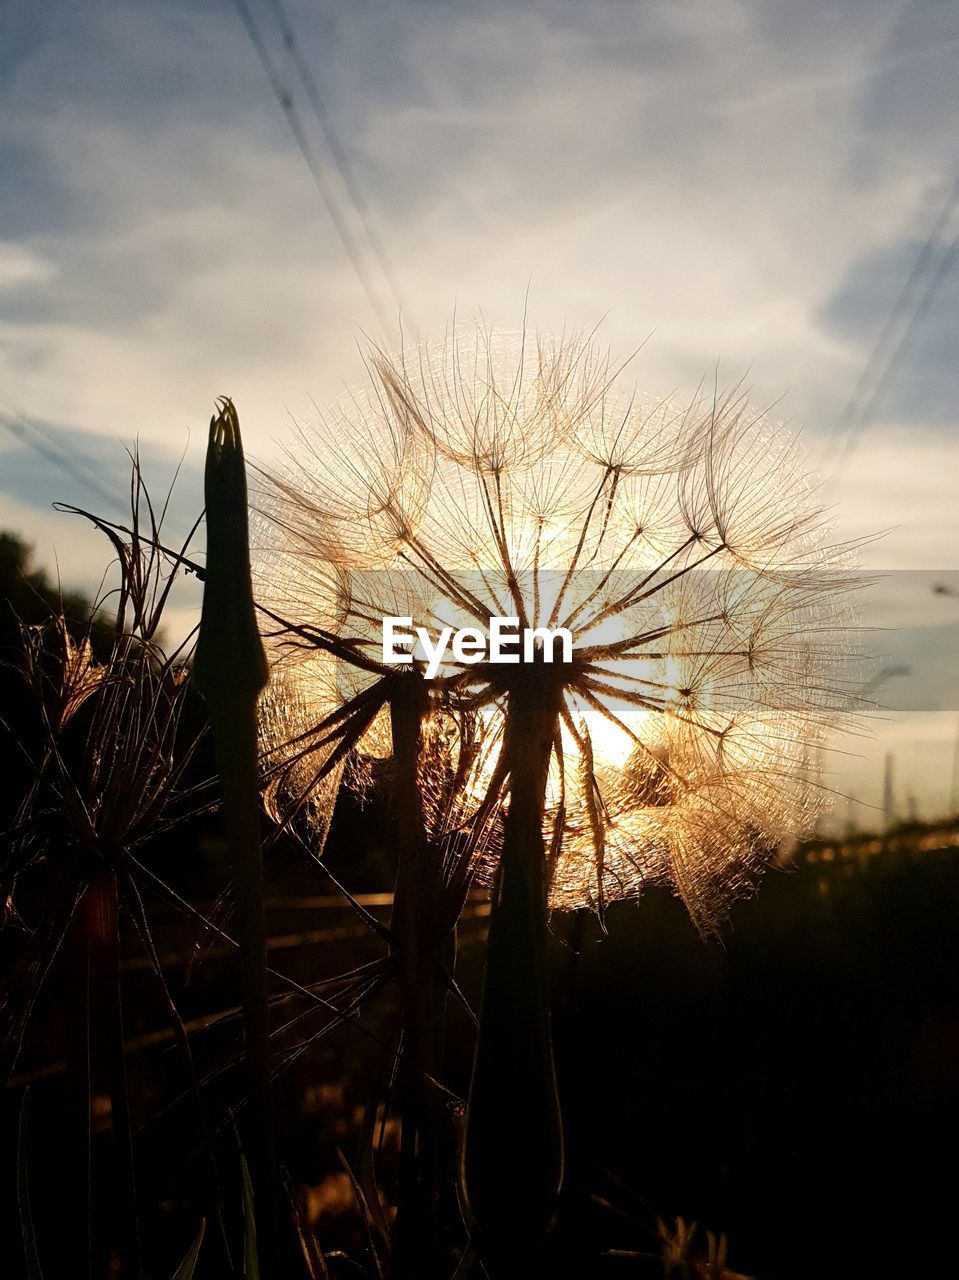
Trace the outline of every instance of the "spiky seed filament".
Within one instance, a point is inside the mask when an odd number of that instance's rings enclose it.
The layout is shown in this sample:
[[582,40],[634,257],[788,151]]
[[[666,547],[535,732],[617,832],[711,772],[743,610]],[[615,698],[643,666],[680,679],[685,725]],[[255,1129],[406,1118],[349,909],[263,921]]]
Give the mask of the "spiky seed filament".
[[[260,502],[258,591],[293,628],[279,629],[270,646],[281,680],[264,716],[274,804],[287,815],[307,803],[322,829],[344,764],[362,785],[362,757],[390,751],[384,716],[364,717],[362,700],[387,671],[378,666],[384,616],[405,617],[435,633],[445,626],[488,628],[491,616],[518,616],[523,626],[570,627],[575,647],[564,672],[558,733],[551,753],[543,816],[551,907],[597,907],[660,881],[680,893],[700,928],[710,928],[731,898],[746,890],[779,841],[810,826],[822,801],[808,765],[811,752],[851,704],[843,668],[850,630],[848,548],[835,546],[798,446],[776,423],[750,408],[743,388],[696,396],[684,406],[621,389],[622,376],[589,338],[501,337],[481,327],[395,357],[373,350],[370,389],[299,429],[284,466],[266,477]],[[431,837],[460,847],[473,819],[469,852],[476,875],[493,876],[502,840],[497,815],[508,791],[501,756],[509,688],[501,667],[460,664],[449,654],[430,690],[429,718],[452,729],[428,738],[420,763]],[[350,749],[326,767],[342,738],[334,729],[310,738],[310,729],[352,704]],[[325,629],[349,644],[356,661],[309,639],[308,628]],[[427,785],[431,775],[457,778],[455,792]],[[468,752],[457,726],[470,720]]]

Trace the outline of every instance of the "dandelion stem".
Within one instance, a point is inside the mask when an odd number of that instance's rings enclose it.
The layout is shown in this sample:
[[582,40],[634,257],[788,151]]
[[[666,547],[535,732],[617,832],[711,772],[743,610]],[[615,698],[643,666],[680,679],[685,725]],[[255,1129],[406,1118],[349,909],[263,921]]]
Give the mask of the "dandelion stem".
[[541,666],[526,667],[510,692],[503,750],[510,770],[510,792],[499,880],[492,908],[478,1040],[468,1107],[461,1177],[469,1209],[475,1221],[477,1247],[490,1280],[542,1274],[544,1243],[554,1217],[563,1168],[562,1132],[549,1023],[546,959],[547,888],[542,823],[550,758],[557,732],[561,685]]

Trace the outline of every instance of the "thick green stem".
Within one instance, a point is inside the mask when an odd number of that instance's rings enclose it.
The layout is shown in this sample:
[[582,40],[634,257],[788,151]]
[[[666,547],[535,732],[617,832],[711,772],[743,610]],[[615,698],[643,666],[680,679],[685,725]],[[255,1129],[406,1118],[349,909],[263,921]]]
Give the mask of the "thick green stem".
[[227,835],[232,854],[235,885],[248,1102],[243,1138],[253,1183],[261,1276],[266,1280],[276,1271],[276,1205],[270,1084],[269,1027],[258,777],[256,703],[269,675],[256,623],[251,581],[245,469],[238,418],[231,401],[222,400],[219,414],[211,420],[205,475],[207,557],[201,625],[192,677],[206,700],[212,723]]
[[511,778],[500,875],[492,909],[480,1025],[469,1100],[461,1175],[480,1258],[490,1280],[542,1275],[545,1240],[554,1219],[563,1168],[563,1141],[550,1032],[546,965],[547,897],[542,822],[550,757],[555,737],[559,705],[559,689],[542,669],[527,670],[510,693],[504,750]]
[[263,902],[264,895],[258,790],[256,700],[238,698],[233,706],[212,717],[217,766],[220,779],[227,840],[231,851],[235,899],[235,932],[238,943],[247,1098],[245,1123],[241,1124],[244,1150],[251,1171],[262,1271],[267,1274],[275,1247],[276,1219],[275,1169],[271,1096],[266,935]]

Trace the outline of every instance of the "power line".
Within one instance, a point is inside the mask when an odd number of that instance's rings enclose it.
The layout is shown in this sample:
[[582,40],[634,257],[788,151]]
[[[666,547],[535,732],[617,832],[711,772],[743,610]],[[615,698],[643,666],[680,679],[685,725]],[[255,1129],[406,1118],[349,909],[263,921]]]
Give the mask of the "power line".
[[[6,418],[15,417],[24,428],[46,439],[48,446],[64,457],[64,463],[73,469],[72,474],[103,494],[107,493],[102,484],[102,467],[74,441],[69,449],[62,442],[49,425],[41,420],[26,414],[8,401],[0,399],[0,412]],[[80,468],[86,473],[85,477],[78,476]]]
[[867,361],[853,389],[839,422],[839,431],[846,429],[856,419],[860,400],[875,370],[885,357],[887,349],[892,341],[899,321],[906,308],[912,305],[913,298],[939,239],[959,195],[959,178],[938,213],[929,235],[923,245],[879,335]]
[[[959,251],[959,236],[955,236],[945,247],[936,262],[942,233],[948,226],[959,201],[959,177],[947,195],[883,326],[837,425],[838,454],[833,474],[839,471],[848,460],[860,433],[868,424],[888,387],[912,336],[928,311],[940,286],[946,278]],[[932,271],[920,293],[924,277],[933,263]]]
[[232,1],[251,42],[316,188],[322,199],[343,247],[381,328],[388,339],[395,328],[380,301],[372,278],[366,267],[358,244],[335,198],[324,180],[322,166],[309,142],[291,95],[270,56],[261,30],[246,0]]
[[273,11],[285,45],[308,100],[319,123],[331,155],[347,192],[354,206],[363,231],[399,311],[405,311],[394,271],[381,236],[376,227],[368,205],[357,182],[349,156],[333,124],[314,75],[301,53],[292,22],[281,0],[267,0]]
[[860,429],[869,422],[876,406],[887,389],[912,336],[927,312],[939,288],[948,275],[959,251],[959,235],[949,245],[916,305],[900,338],[885,367],[877,380],[872,392],[863,408],[858,424]]
[[9,406],[0,406],[0,425],[34,451],[59,467],[76,481],[94,491],[103,499],[112,505],[116,502],[116,495],[103,484],[92,463],[78,450],[72,455],[57,442],[55,437],[44,425]]

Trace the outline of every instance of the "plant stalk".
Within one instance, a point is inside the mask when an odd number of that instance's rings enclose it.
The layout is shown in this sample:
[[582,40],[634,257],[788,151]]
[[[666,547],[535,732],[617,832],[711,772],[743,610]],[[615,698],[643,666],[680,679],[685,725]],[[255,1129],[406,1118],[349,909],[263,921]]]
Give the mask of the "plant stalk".
[[248,1098],[243,1146],[251,1172],[261,1278],[267,1280],[276,1274],[276,1190],[270,1079],[269,1018],[259,793],[256,705],[269,673],[256,623],[250,569],[246,476],[238,418],[231,401],[224,399],[211,422],[205,476],[207,551],[202,618],[192,677],[207,703],[212,726],[228,844],[232,852]]
[[[134,1165],[123,1038],[119,961],[118,887],[115,874],[104,864],[89,880],[71,926],[70,965],[71,998],[68,1003],[68,1075],[72,1109],[77,1121],[75,1199],[78,1256],[90,1272],[114,1250],[122,1275],[139,1276],[139,1253]],[[109,1098],[112,1135],[112,1159],[107,1159],[106,1143],[94,1141],[94,1098]]]
[[467,1112],[461,1174],[466,1203],[475,1225],[474,1243],[489,1280],[543,1275],[545,1242],[554,1219],[563,1170],[563,1140],[550,1030],[546,965],[547,891],[542,823],[549,763],[557,728],[560,699],[559,684],[541,667],[525,667],[509,695],[504,747],[511,778],[499,879],[492,906],[479,1031]]
[[435,925],[439,894],[438,869],[428,847],[423,817],[418,764],[422,743],[422,722],[428,705],[421,675],[414,672],[400,679],[390,702],[393,771],[391,805],[398,843],[398,859],[391,926],[398,939],[400,969],[402,1036],[396,1091],[401,1124],[399,1189],[393,1263],[397,1280],[428,1280],[439,1274],[439,1248],[436,1233],[436,1204],[439,1190],[437,1105],[429,1083],[438,1071],[442,1044],[444,994],[438,982]]

